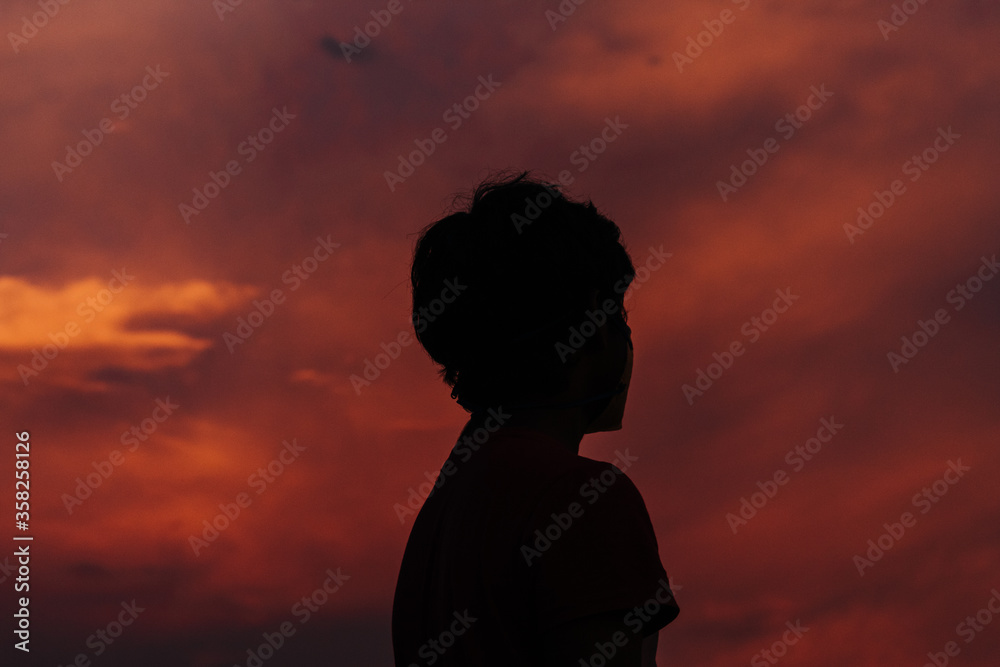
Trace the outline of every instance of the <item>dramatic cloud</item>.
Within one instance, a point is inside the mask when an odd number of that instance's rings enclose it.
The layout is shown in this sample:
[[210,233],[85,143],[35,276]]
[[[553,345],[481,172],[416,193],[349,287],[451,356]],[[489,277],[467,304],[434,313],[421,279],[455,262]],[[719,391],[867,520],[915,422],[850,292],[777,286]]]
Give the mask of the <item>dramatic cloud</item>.
[[[32,432],[32,657],[68,665],[81,653],[101,664],[244,665],[263,637],[290,619],[298,631],[268,664],[391,665],[389,618],[396,573],[412,520],[395,509],[439,470],[465,419],[411,333],[408,277],[415,233],[445,213],[453,198],[495,169],[526,169],[567,182],[571,195],[592,200],[620,224],[640,274],[628,299],[636,359],[623,432],[586,437],[581,454],[609,461],[624,447],[639,459],[629,472],[645,498],[683,612],[659,639],[661,664],[774,664],[831,665],[923,664],[955,641],[962,665],[986,667],[1000,651],[1000,627],[959,625],[988,606],[1000,557],[997,439],[1000,201],[996,187],[1000,61],[989,57],[1000,23],[994,4],[727,1],[715,3],[495,2],[441,7],[405,0],[393,14],[386,3],[254,0],[187,3],[102,1],[65,3],[44,20],[36,1],[3,5],[5,158],[0,161],[0,400],[6,433]],[[133,601],[144,609],[99,658],[87,640]],[[302,624],[295,605],[335,578],[341,586]],[[10,499],[14,481],[5,474],[0,493]]]

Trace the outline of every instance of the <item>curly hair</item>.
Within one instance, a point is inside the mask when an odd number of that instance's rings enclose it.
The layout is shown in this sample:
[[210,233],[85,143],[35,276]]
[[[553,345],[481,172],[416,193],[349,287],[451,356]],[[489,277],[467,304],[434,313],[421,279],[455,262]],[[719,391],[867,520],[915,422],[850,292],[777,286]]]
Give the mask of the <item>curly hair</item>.
[[601,214],[590,200],[583,203],[567,199],[554,184],[532,178],[529,172],[488,178],[469,196],[457,198],[451,213],[423,229],[415,247],[411,271],[412,320],[417,339],[436,363],[443,367],[438,373],[453,390],[452,397],[471,412],[470,405],[496,405],[516,397],[527,387],[552,395],[567,388],[572,359],[567,364],[556,351],[556,344],[567,339],[570,327],[581,323],[595,296],[601,301],[612,297],[627,318],[623,305],[624,293],[636,272],[622,241],[621,231],[613,221]]

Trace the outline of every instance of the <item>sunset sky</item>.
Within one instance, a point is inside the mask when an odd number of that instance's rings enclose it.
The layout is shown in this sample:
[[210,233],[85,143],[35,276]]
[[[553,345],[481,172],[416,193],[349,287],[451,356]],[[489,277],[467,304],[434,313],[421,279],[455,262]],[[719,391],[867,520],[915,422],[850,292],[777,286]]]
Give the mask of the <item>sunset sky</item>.
[[[923,665],[954,641],[950,665],[987,667],[1000,653],[1000,580],[1000,384],[1000,187],[1000,57],[1000,10],[994,2],[716,1],[427,3],[300,0],[72,1],[46,17],[37,1],[15,0],[0,6],[3,144],[0,177],[0,414],[6,446],[0,494],[11,534],[31,534],[31,657],[11,664],[70,665],[81,653],[95,665],[237,666],[284,622],[296,630],[265,665],[391,666],[390,611],[399,564],[412,521],[394,509],[441,467],[466,419],[425,352],[411,341],[367,385],[353,380],[410,327],[409,266],[417,231],[446,213],[453,197],[499,169],[530,169],[596,205],[619,224],[640,274],[628,296],[635,362],[623,430],[584,438],[581,455],[610,462],[624,448],[639,459],[627,472],[644,496],[682,612],[660,635],[658,665],[717,667],[754,664],[797,623],[809,631],[781,651],[780,665]],[[14,529],[14,448],[19,431],[30,432],[30,531]],[[14,541],[0,553],[5,651],[11,648]],[[112,644],[93,639],[134,602],[141,610]],[[300,601],[325,585],[337,591],[311,612]]]

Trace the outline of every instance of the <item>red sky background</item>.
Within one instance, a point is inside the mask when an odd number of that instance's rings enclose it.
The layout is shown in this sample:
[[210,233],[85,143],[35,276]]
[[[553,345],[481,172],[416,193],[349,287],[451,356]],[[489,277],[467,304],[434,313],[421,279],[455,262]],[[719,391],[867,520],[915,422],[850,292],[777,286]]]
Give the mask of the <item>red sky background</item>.
[[[492,169],[529,168],[551,178],[570,169],[570,195],[592,199],[620,225],[637,266],[660,246],[672,256],[629,294],[636,363],[622,432],[586,437],[580,454],[608,461],[624,447],[640,460],[628,471],[647,503],[682,612],[660,636],[659,665],[747,665],[797,620],[810,629],[780,660],[785,665],[920,665],[955,640],[962,667],[994,666],[1000,651],[1000,617],[967,642],[956,626],[983,609],[1000,581],[998,402],[1000,280],[991,280],[959,311],[947,294],[1000,252],[998,9],[990,2],[926,3],[885,39],[877,23],[893,13],[891,2],[586,2],[553,30],[546,14],[557,2],[409,3],[351,63],[320,46],[324,37],[345,41],[386,3],[248,0],[220,19],[211,2],[69,2],[25,43],[0,49],[4,146],[0,169],[0,403],[10,472],[16,431],[31,431],[32,663],[63,666],[83,652],[96,665],[243,665],[262,637],[290,619],[299,630],[266,665],[390,665],[391,595],[412,518],[401,523],[393,508],[444,461],[465,420],[423,349],[411,344],[359,395],[349,379],[410,325],[408,270],[416,233]],[[260,300],[279,287],[287,299],[231,354],[223,338]],[[734,534],[725,517],[780,469],[791,477],[756,515]],[[392,192],[383,174],[440,126],[448,139]],[[781,148],[724,202],[715,184],[773,136]],[[681,389],[737,339],[747,350],[691,405]],[[232,159],[242,170],[189,224],[177,209]],[[188,539],[244,491],[253,503],[197,556]],[[853,560],[908,510],[917,522],[861,577]],[[894,371],[887,357],[940,308],[950,317],[917,355]],[[132,599],[145,610],[100,657],[86,641]],[[60,182],[51,165],[108,117],[114,130]],[[898,178],[907,188],[852,244],[843,228]],[[125,461],[70,514],[63,498],[116,449]],[[291,609],[337,569],[351,578],[303,625]],[[276,106],[296,116],[251,163],[239,151],[240,142],[267,125]],[[306,450],[258,495],[247,479],[293,439]],[[799,470],[784,459],[831,416],[845,427]],[[786,288],[800,298],[754,343],[741,330]],[[180,406],[133,452],[119,441],[166,397]],[[923,515],[911,500],[959,460],[971,469]],[[142,82],[148,65],[170,74],[122,121],[111,102]],[[628,126],[582,174],[572,153],[598,136],[608,117]],[[80,330],[27,384],[17,370],[69,323]],[[475,91],[480,75],[501,85],[456,129],[441,114]],[[281,277],[315,250],[318,236],[340,245],[295,291]],[[681,72],[673,57],[725,10],[733,20]],[[788,140],[775,123],[807,101],[814,85],[833,93]],[[960,136],[915,182],[903,164],[932,145],[942,127]],[[3,33],[16,32],[39,5],[20,0],[0,8]],[[122,268],[135,278],[88,320],[86,307]],[[14,578],[2,559],[4,629],[9,642]],[[13,496],[12,473],[0,480],[3,499]]]

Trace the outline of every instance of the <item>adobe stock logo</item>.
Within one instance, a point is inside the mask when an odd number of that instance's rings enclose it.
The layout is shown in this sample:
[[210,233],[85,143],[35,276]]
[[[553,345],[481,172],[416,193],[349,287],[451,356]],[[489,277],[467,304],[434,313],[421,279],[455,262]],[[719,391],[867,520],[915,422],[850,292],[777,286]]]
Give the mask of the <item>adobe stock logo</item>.
[[[397,167],[393,170],[385,170],[383,174],[390,192],[394,192],[397,186],[405,182],[436,151],[437,147],[449,138],[448,132],[443,127],[436,127],[426,139],[415,138],[412,143],[417,147],[406,155],[399,154]],[[442,120],[447,123],[453,132],[458,130],[485,101],[491,97],[503,82],[495,81],[491,73],[488,77],[478,76],[479,85],[467,96],[460,102],[455,103],[443,111]]]
[[[111,451],[106,460],[92,461],[91,466],[95,472],[90,472],[84,477],[76,477],[76,485],[73,490],[73,494],[63,493],[61,497],[68,514],[72,514],[75,507],[82,506],[83,502],[92,496],[95,490],[108,480],[118,467],[126,461],[123,451],[116,449]],[[135,452],[143,441],[148,440],[169,417],[181,406],[171,401],[167,395],[164,399],[154,399],[155,406],[151,415],[121,434],[120,441],[123,445],[130,444],[129,452]]]
[[[866,570],[872,567],[903,538],[907,531],[916,525],[917,517],[911,512],[903,512],[900,516],[899,521],[894,523],[885,522],[882,526],[886,532],[866,542],[867,550],[853,557],[853,562],[860,576],[864,576]],[[926,514],[947,494],[951,487],[958,483],[972,467],[961,463],[961,457],[953,461],[947,461],[948,467],[940,478],[923,488],[911,498],[911,505],[921,510],[921,514]]]
[[[1000,591],[995,587],[990,590],[991,596],[981,608],[974,615],[970,614],[957,624],[955,631],[968,644],[972,642],[978,634],[984,631],[996,617],[1000,616]],[[950,658],[958,656],[961,651],[960,645],[955,641],[948,641],[943,647],[943,652],[928,652],[927,656],[929,660],[923,667],[946,667],[950,662]]]
[[[408,331],[399,331],[395,340],[380,345],[382,352],[375,354],[373,358],[365,357],[363,364],[362,375],[352,374],[349,379],[356,395],[360,395],[362,387],[368,387],[381,376],[383,372],[402,354],[403,348],[412,344],[413,340]],[[457,298],[468,286],[461,283],[457,275],[453,280],[445,279],[443,288],[439,296],[420,308],[418,312],[412,315],[412,321],[416,335],[420,334],[443,313],[448,304],[454,303]]]
[[444,485],[448,479],[457,473],[459,469],[454,459],[459,459],[459,463],[467,463],[480,448],[512,415],[503,412],[502,405],[495,408],[489,408],[487,417],[483,420],[483,424],[470,433],[460,436],[453,449],[453,456],[446,460],[437,476],[426,470],[425,475],[427,480],[416,489],[411,485],[405,505],[397,502],[393,507],[401,524],[410,516],[415,516],[426,499],[437,489]]
[[[843,228],[849,242],[853,245],[855,237],[862,235],[874,225],[875,221],[881,218],[907,191],[907,186],[902,179],[895,179],[889,185],[887,190],[873,190],[873,199],[866,206],[857,208],[856,224],[844,223]],[[955,133],[949,124],[948,128],[938,127],[938,136],[918,154],[914,154],[901,167],[902,174],[909,176],[909,182],[915,182],[954,145],[962,135]]]
[[779,660],[787,654],[790,646],[795,646],[810,628],[801,624],[801,620],[797,619],[794,623],[787,621],[785,625],[787,629],[783,633],[781,639],[774,642],[766,649],[761,650],[751,658],[750,663],[752,667],[765,667],[776,664]]
[[[726,202],[730,196],[734,194],[769,161],[771,155],[777,153],[781,146],[776,137],[769,137],[763,143],[761,148],[749,148],[745,151],[749,158],[738,164],[734,163],[730,165],[730,177],[726,180],[718,180],[715,184],[722,201]],[[792,139],[796,132],[802,128],[812,117],[814,112],[820,110],[834,93],[828,90],[824,83],[818,87],[814,85],[810,87],[810,93],[803,104],[776,120],[774,127],[786,142]]]
[[[704,371],[700,366],[696,371],[694,386],[687,384],[682,385],[681,389],[689,405],[693,405],[695,398],[703,396],[724,373],[734,365],[736,358],[742,356],[747,348],[740,339],[735,339],[720,353],[713,353],[714,362],[710,362]],[[741,326],[740,332],[749,339],[749,343],[756,343],[765,332],[778,320],[778,316],[786,312],[799,299],[799,295],[792,294],[789,288],[775,290],[777,297],[770,308],[765,308],[759,316],[753,316]]]
[[[909,363],[939,332],[943,326],[951,321],[951,316],[945,308],[939,308],[926,320],[918,319],[916,328],[910,336],[900,336],[901,344],[898,355],[894,350],[887,353],[887,359],[894,373],[898,373],[901,366]],[[982,290],[987,282],[1000,272],[1000,267],[995,254],[989,258],[982,256],[980,265],[975,273],[946,294],[946,302],[954,305],[954,311],[958,312]]]
[[888,41],[892,32],[898,32],[900,28],[908,22],[909,18],[918,12],[922,5],[926,4],[927,0],[905,0],[900,4],[893,4],[891,13],[888,20],[880,19],[875,23],[883,37],[884,41]]
[[[253,502],[253,498],[248,492],[238,492],[232,502],[225,502],[217,504],[220,512],[210,519],[203,519],[201,534],[190,534],[188,541],[196,557],[213,542],[238,519]],[[302,445],[298,445],[296,437],[290,441],[284,440],[282,450],[265,466],[260,467],[247,478],[247,485],[259,495],[268,489],[307,448]]]
[[[305,625],[325,605],[330,601],[331,597],[341,589],[346,581],[351,579],[351,575],[343,574],[338,566],[335,573],[330,567],[323,572],[326,576],[323,582],[310,593],[294,603],[290,609],[291,616],[297,617],[300,625]],[[256,646],[252,646],[246,649],[246,660],[232,667],[261,667],[277,653],[296,633],[298,629],[291,620],[285,620],[275,627],[274,632],[264,631],[260,636],[263,641]]]
[[[124,601],[120,603],[121,609],[114,618],[102,627],[94,631],[86,640],[86,647],[92,650],[95,658],[105,653],[112,645],[118,639],[122,636],[126,628],[132,625],[138,617],[146,608],[138,606],[136,600],[132,599],[131,603]],[[70,664],[74,666],[79,665],[90,665],[92,660],[87,657],[87,651],[81,651],[74,658]]]
[[363,29],[361,25],[356,25],[353,32],[354,38],[351,43],[340,42],[339,46],[347,63],[351,63],[353,57],[361,56],[363,49],[370,45],[373,39],[380,35],[383,29],[388,27],[394,17],[402,12],[406,8],[400,0],[389,0],[385,9],[377,10],[373,9],[369,12],[373,19],[364,24]]
[[30,19],[26,16],[22,16],[22,24],[20,33],[8,32],[7,36],[15,54],[19,53],[20,47],[28,43],[28,41],[38,34],[38,31],[48,25],[50,19],[54,18],[64,5],[68,4],[71,0],[39,0],[37,4],[43,10],[33,13]]
[[[534,560],[539,558],[553,546],[585,513],[586,508],[580,501],[571,501],[562,512],[554,512],[550,514],[551,522],[545,526],[537,528],[529,538],[535,538],[519,548],[527,566],[531,567]],[[630,455],[627,447],[624,452],[616,450],[615,462],[581,485],[578,492],[580,497],[587,500],[587,505],[592,505],[598,501],[603,494],[607,493],[634,463],[639,457]]]
[[178,203],[178,211],[185,223],[190,224],[191,219],[199,214],[228,187],[235,178],[242,173],[243,166],[252,162],[275,140],[276,136],[289,126],[291,120],[297,118],[297,114],[293,114],[288,111],[287,106],[283,106],[281,110],[274,106],[268,123],[249,135],[237,146],[236,151],[238,155],[244,156],[244,165],[237,159],[228,160],[222,170],[208,172],[209,178],[200,189],[196,187],[192,189],[193,196],[190,205],[184,202]]
[[[252,309],[244,316],[237,317],[237,325],[233,333],[223,332],[222,339],[231,355],[235,352],[237,346],[246,342],[275,312],[277,307],[285,303],[288,295],[281,288],[275,288],[261,300],[254,299]],[[282,274],[282,284],[291,285],[289,292],[294,292],[317,271],[321,263],[329,259],[335,249],[339,248],[341,244],[332,242],[331,235],[316,238],[317,243],[312,252]]]
[[[792,476],[782,468],[777,468],[769,479],[755,482],[758,490],[740,498],[740,504],[735,513],[730,512],[725,515],[725,519],[734,535],[742,527],[746,526],[779,492],[779,487],[787,484]],[[784,458],[785,462],[792,467],[792,473],[801,472],[805,465],[821,452],[824,446],[832,441],[838,433],[845,425],[836,421],[835,416],[821,418],[815,437],[810,437],[802,444],[788,450]]]
[[[452,615],[455,620],[451,621],[448,627],[419,647],[417,654],[429,665],[435,664],[439,658],[445,654],[473,624],[478,618],[471,615],[470,610],[466,608],[464,612],[453,611]],[[419,667],[420,663],[411,662],[408,667]]]
[[[678,70],[682,74],[686,65],[690,65],[715,43],[716,38],[720,37],[724,31],[726,26],[735,23],[737,16],[731,9],[723,9],[720,13],[718,18],[701,21],[705,29],[695,35],[687,37],[684,53],[676,51],[671,55]],[[740,10],[745,11],[749,6],[752,0],[732,0],[733,4],[739,5]]]
[[[51,163],[56,179],[61,183],[66,175],[71,173],[83,163],[83,159],[92,154],[97,146],[101,145],[105,137],[114,131],[114,123],[108,116],[100,120],[96,128],[90,130],[84,129],[80,132],[84,138],[74,145],[67,144],[64,162],[56,160]],[[147,99],[149,93],[157,89],[170,74],[161,70],[159,63],[155,68],[148,66],[144,69],[146,73],[142,80],[128,91],[115,98],[109,107],[119,121],[124,121],[143,102]]]
[[548,9],[543,13],[553,32],[560,26],[559,25],[566,22],[570,16],[574,14],[578,6],[584,4],[587,0],[562,0],[557,8],[558,12]]
[[[18,364],[17,370],[25,386],[28,386],[30,379],[36,377],[49,366],[49,362],[55,359],[69,344],[71,339],[79,335],[83,329],[75,320],[68,320],[63,327],[63,331],[50,332],[48,336],[52,343],[43,345],[40,351],[33,347],[30,365]],[[107,287],[99,290],[95,295],[89,296],[78,304],[76,311],[83,319],[84,323],[90,324],[116,297],[136,276],[127,273],[124,266],[121,271],[113,270],[111,279],[106,283]]]

